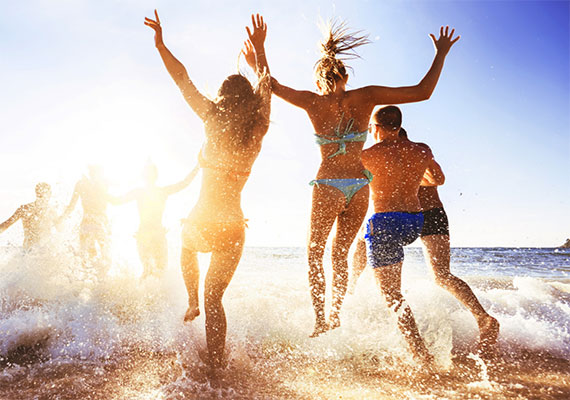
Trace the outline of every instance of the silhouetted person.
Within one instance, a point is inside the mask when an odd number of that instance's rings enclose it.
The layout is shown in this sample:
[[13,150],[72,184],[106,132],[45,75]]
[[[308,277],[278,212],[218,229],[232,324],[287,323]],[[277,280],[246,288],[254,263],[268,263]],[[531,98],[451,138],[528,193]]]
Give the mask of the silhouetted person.
[[149,275],[159,275],[166,269],[168,262],[168,249],[166,237],[166,230],[162,223],[166,202],[169,196],[182,190],[188,186],[194,178],[199,170],[197,165],[184,180],[178,183],[162,187],[155,185],[159,174],[156,165],[148,162],[144,169],[144,176],[145,186],[135,189],[124,195],[117,197],[111,196],[111,204],[122,204],[136,200],[140,221],[136,236],[138,252],[143,268],[143,278]]
[[163,42],[160,22],[155,10],[156,20],[146,18],[144,23],[155,31],[155,44],[168,71],[192,109],[204,122],[206,140],[201,152],[202,182],[199,200],[184,223],[182,236],[183,246],[181,261],[183,275],[189,298],[185,321],[191,321],[200,314],[198,294],[199,274],[197,252],[212,253],[205,281],[204,296],[206,323],[206,338],[208,350],[208,365],[214,369],[223,367],[226,332],[226,320],[222,297],[239,263],[244,246],[246,221],[241,207],[241,193],[250,175],[253,164],[260,152],[263,139],[269,127],[271,93],[269,71],[264,49],[266,27],[261,16],[253,17],[253,33],[247,28],[249,39],[243,51],[248,64],[253,66],[259,79],[258,86],[254,89],[248,80],[240,75],[231,75],[222,84],[215,100],[208,99],[197,90],[183,65],[172,55]]
[[0,233],[4,231],[20,219],[21,219],[24,233],[24,237],[23,248],[28,249],[35,245],[42,243],[50,234],[57,220],[55,210],[50,206],[49,201],[51,197],[51,188],[49,184],[41,182],[37,184],[35,188],[36,196],[36,200],[30,203],[20,206],[11,217],[0,225]]
[[66,218],[74,209],[78,200],[80,199],[83,211],[79,234],[80,238],[80,248],[84,259],[94,261],[97,257],[103,262],[102,268],[98,272],[101,276],[105,276],[110,266],[110,227],[106,211],[109,200],[108,187],[103,175],[102,167],[95,165],[90,165],[88,168],[88,175],[83,177],[76,183],[72,197],[69,204],[62,215],[61,219]]

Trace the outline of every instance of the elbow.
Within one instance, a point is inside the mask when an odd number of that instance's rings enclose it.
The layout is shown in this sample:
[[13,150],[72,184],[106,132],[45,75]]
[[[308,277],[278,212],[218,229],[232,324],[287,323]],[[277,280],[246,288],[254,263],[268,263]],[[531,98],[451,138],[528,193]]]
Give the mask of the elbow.
[[420,101],[425,101],[430,99],[432,95],[434,90],[432,89],[422,89],[420,93]]
[[432,95],[435,88],[435,86],[431,86],[426,82],[419,82],[421,83],[416,86],[416,97],[417,95],[416,101],[425,101],[431,98]]

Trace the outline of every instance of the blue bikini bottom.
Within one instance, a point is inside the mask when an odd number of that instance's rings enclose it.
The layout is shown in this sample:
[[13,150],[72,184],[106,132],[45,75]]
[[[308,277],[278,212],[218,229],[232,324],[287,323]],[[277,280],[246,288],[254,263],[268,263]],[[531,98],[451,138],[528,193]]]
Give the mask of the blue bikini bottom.
[[310,186],[323,184],[331,186],[336,188],[342,192],[345,196],[346,200],[346,204],[349,204],[352,198],[360,189],[368,184],[372,181],[372,174],[367,169],[362,171],[366,178],[359,178],[337,179],[321,179],[313,180],[308,184],[312,185]]

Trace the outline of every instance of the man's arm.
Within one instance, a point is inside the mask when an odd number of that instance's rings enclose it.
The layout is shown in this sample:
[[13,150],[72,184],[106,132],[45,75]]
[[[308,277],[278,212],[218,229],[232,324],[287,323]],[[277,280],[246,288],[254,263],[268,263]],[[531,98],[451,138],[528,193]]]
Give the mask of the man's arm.
[[156,20],[145,18],[144,24],[155,30],[155,45],[159,52],[165,66],[170,75],[181,91],[185,99],[190,106],[199,117],[204,120],[213,103],[200,93],[190,79],[184,65],[178,60],[177,60],[164,44],[162,36],[162,30],[156,9],[155,14]]
[[107,198],[108,202],[114,205],[121,205],[135,200],[139,197],[140,193],[140,189],[134,189],[129,192],[121,196],[115,196],[108,193]]
[[445,176],[441,167],[432,157],[432,159],[426,170],[422,179],[421,186],[439,186],[445,184]]
[[0,233],[4,232],[7,229],[21,218],[23,213],[23,208],[21,205],[14,213],[11,217],[4,222],[0,224]]
[[65,209],[63,213],[59,218],[57,222],[57,223],[61,223],[63,220],[69,216],[75,207],[80,195],[80,189],[81,181],[78,181],[75,186],[72,197],[68,205]]
[[196,164],[196,165],[193,169],[182,181],[175,184],[164,187],[164,190],[167,195],[170,195],[178,192],[182,190],[188,186],[193,180],[197,174],[200,168],[199,164]]
[[446,57],[453,44],[459,40],[460,36],[453,39],[454,29],[449,33],[449,27],[440,27],[440,36],[437,40],[434,35],[430,34],[436,50],[436,54],[431,66],[427,73],[424,77],[417,85],[405,87],[368,86],[357,90],[359,96],[372,105],[383,104],[398,104],[422,101],[426,100],[430,98],[438,82],[444,63]]

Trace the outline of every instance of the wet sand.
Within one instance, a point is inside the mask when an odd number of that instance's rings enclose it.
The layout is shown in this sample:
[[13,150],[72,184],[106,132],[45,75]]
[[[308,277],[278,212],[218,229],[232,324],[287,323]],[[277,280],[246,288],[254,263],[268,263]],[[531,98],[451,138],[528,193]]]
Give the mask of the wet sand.
[[298,354],[294,347],[264,349],[241,360],[231,360],[227,369],[213,377],[199,360],[184,360],[175,354],[150,353],[133,350],[128,354],[105,360],[74,360],[62,361],[38,359],[39,355],[27,355],[27,360],[21,359],[19,365],[5,359],[1,361],[3,371],[0,375],[0,399],[203,399],[207,398],[242,399],[453,399],[570,399],[570,362],[544,353],[519,352],[515,355],[503,354],[500,360],[489,367],[487,379],[476,360],[467,355],[455,355],[450,370],[429,373],[389,358],[381,360],[376,356],[362,354],[348,358],[316,361],[306,354]]

